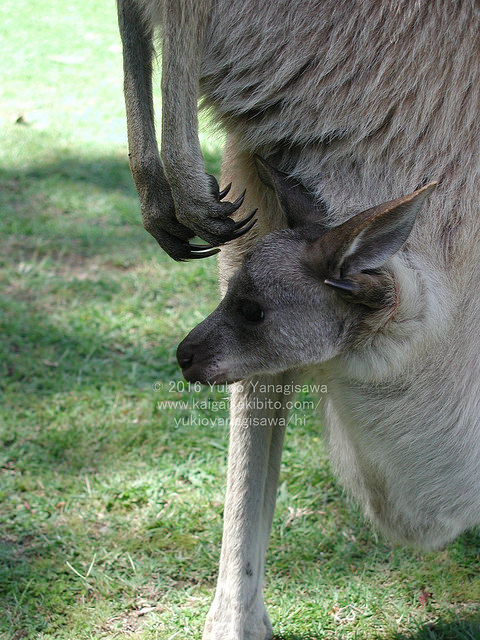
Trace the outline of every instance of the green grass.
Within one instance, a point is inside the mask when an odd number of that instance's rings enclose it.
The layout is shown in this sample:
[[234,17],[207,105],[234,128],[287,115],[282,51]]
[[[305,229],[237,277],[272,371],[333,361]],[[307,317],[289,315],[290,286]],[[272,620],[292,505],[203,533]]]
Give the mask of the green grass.
[[[0,639],[139,639],[199,638],[213,592],[220,545],[227,442],[226,418],[222,390],[184,392],[174,356],[177,343],[217,302],[215,261],[174,264],[141,227],[138,203],[128,169],[122,92],[121,61],[114,3],[6,0],[1,5],[0,214]],[[372,532],[332,478],[313,411],[308,410],[305,421],[289,428],[267,570],[266,598],[277,636],[290,640],[323,638],[403,640],[480,639],[480,535],[473,531],[435,555],[392,548]],[[218,172],[221,144],[202,134],[209,171]],[[159,401],[187,401],[186,408],[160,409]],[[211,402],[206,410],[193,409],[193,398]]]

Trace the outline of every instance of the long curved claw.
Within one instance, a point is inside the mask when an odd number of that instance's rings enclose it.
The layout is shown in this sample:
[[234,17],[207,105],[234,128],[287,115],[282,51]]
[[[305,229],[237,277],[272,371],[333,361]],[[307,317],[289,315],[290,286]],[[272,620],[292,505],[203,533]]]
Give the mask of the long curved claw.
[[193,251],[199,251],[207,249],[215,248],[216,246],[217,245],[209,244],[200,244],[202,245],[192,243],[188,243],[189,248]]
[[236,232],[231,235],[228,241],[234,240],[248,233],[257,222],[258,220],[256,217],[252,222],[245,227]]
[[199,245],[191,243],[187,245],[189,254],[187,259],[195,259],[214,255],[220,251],[219,246],[237,239],[249,232],[257,222],[257,218],[252,220],[257,212],[257,208],[245,218],[234,224],[230,230],[223,234],[218,234],[215,240],[211,240],[211,244]]
[[231,181],[221,192],[220,189],[219,184],[216,178],[212,174],[207,174],[210,182],[210,187],[212,194],[217,201],[222,200],[229,192],[232,185]]
[[188,243],[188,247],[191,252],[204,252],[208,250],[215,249],[217,249],[217,246],[212,244],[200,244],[202,245],[191,243],[192,242]]
[[[189,257],[191,259],[199,259],[209,257],[215,255],[220,252],[221,249],[218,247],[203,251],[199,251],[199,247],[197,247],[197,248],[193,250]],[[209,245],[205,245],[205,249],[209,247]],[[189,246],[192,247],[192,245]]]
[[244,190],[242,194],[232,203],[231,204],[231,212],[227,215],[230,215],[234,213],[242,205],[246,194],[246,190]]
[[212,174],[207,174],[210,184],[210,190],[215,202],[212,207],[210,215],[215,218],[229,218],[234,212],[240,208],[244,201],[246,190],[233,202],[223,201],[230,191],[232,183],[229,183],[221,192],[217,179]]
[[234,231],[238,230],[239,229],[249,222],[254,217],[258,210],[258,208],[255,208],[249,215],[243,219],[237,222],[234,226]]
[[219,200],[222,200],[229,192],[231,188],[232,184],[231,182],[221,191],[219,191],[218,196],[217,196]]

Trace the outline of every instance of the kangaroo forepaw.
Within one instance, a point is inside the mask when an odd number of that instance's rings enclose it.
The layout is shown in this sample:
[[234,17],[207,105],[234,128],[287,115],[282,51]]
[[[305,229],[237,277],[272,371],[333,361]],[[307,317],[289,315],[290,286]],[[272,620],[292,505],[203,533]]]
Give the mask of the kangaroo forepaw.
[[[221,192],[217,180],[212,176],[208,176],[210,184],[210,193],[207,192],[206,201],[194,201],[180,193],[174,200],[170,187],[165,178],[160,163],[145,163],[141,165],[133,165],[132,170],[142,204],[143,223],[146,230],[152,235],[172,259],[179,261],[204,258],[214,255],[220,251],[219,246],[236,239],[249,232],[256,222],[256,209],[238,222],[230,217],[242,206],[245,195],[245,191],[233,202],[223,201],[231,189],[231,183]],[[209,244],[198,244],[190,242],[196,235]]]
[[257,221],[254,217],[257,210],[252,211],[249,215],[238,221],[233,220],[231,216],[242,206],[245,196],[245,191],[233,202],[223,201],[231,189],[231,184],[221,191],[217,181],[214,176],[208,175],[210,186],[210,199],[206,202],[188,202],[180,196],[176,201],[177,217],[181,223],[189,228],[199,237],[209,243],[209,250],[213,248],[239,238],[250,231]]

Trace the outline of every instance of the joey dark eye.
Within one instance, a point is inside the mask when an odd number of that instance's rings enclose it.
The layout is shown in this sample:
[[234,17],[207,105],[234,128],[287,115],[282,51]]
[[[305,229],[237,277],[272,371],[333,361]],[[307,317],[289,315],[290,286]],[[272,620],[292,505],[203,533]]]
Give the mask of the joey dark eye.
[[259,323],[263,321],[265,314],[262,308],[257,302],[249,300],[240,301],[238,309],[240,314],[243,318],[249,322],[254,323]]

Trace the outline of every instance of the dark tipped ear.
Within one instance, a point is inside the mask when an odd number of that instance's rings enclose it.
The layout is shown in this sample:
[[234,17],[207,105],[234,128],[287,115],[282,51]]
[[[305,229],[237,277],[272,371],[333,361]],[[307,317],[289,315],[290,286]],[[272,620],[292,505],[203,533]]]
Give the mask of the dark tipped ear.
[[258,174],[260,179],[265,185],[274,190],[280,205],[286,216],[290,228],[315,225],[322,225],[324,219],[328,210],[326,204],[322,201],[315,200],[310,192],[300,182],[275,168],[269,164],[259,156],[255,154],[254,158]]
[[368,273],[380,268],[402,247],[409,235],[422,204],[438,183],[433,182],[407,196],[388,202],[358,214],[343,224],[330,230],[310,246],[307,258],[309,266],[326,276],[325,283],[337,289],[344,299],[374,307],[382,307],[392,298],[391,285],[387,286],[384,275]]

